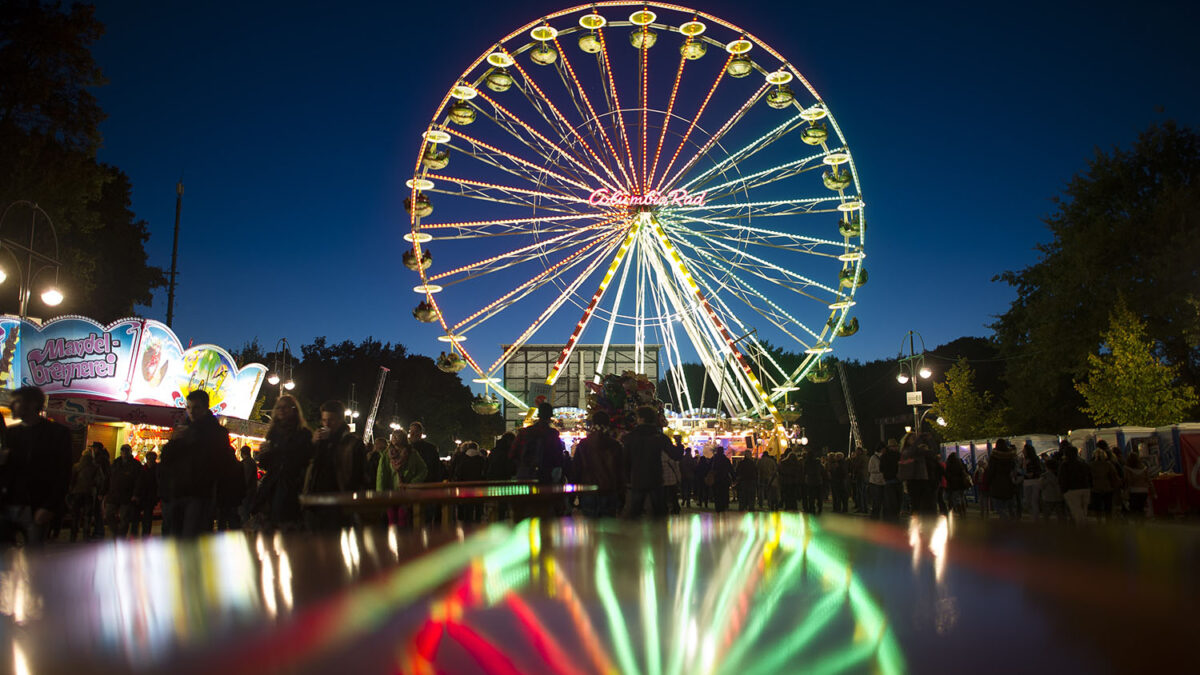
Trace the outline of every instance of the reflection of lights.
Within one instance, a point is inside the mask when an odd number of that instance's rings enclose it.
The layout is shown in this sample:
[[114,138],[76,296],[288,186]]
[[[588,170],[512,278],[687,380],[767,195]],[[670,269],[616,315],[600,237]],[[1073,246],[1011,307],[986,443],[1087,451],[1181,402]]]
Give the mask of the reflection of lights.
[[274,549],[279,559],[279,566],[278,583],[280,594],[286,609],[290,611],[294,608],[292,573],[289,556],[286,548],[283,544],[283,538],[281,533],[275,532],[273,541]]
[[919,518],[914,517],[910,520],[908,529],[909,537],[909,544],[912,550],[912,564],[914,571],[917,569],[921,555],[920,523]]
[[940,516],[933,532],[930,538],[929,549],[934,557],[935,571],[935,577],[938,582],[941,582],[946,564],[946,550],[949,533],[949,524],[946,516]]
[[29,675],[30,673],[26,656],[19,640],[14,638],[13,643],[13,655],[14,675]]
[[256,547],[261,569],[261,579],[260,590],[268,616],[274,619],[278,614],[273,563],[264,543],[264,536],[260,533],[256,538]]

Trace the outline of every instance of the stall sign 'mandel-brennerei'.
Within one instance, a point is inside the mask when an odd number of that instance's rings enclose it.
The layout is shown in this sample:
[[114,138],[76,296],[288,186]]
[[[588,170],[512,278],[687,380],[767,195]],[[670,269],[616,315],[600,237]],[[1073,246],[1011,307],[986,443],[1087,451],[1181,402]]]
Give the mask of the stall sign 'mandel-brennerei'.
[[232,417],[248,418],[267,370],[262,364],[248,364],[240,370],[230,354],[216,345],[198,345],[184,349],[175,334],[161,322],[136,318],[124,319],[105,327],[85,317],[67,316],[54,319],[40,326],[11,315],[0,316],[0,384],[8,389],[29,385],[41,387],[47,394],[69,394],[139,404],[184,407],[187,394],[194,390],[207,390],[214,413]]

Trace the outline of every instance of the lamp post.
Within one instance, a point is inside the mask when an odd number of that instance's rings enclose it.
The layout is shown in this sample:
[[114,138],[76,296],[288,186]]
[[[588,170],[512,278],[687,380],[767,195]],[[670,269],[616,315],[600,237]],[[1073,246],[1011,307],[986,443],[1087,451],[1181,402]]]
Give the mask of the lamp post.
[[[925,411],[920,416],[919,421],[922,425],[926,418],[933,410],[933,406],[929,405]],[[946,427],[947,423],[943,416],[939,416],[935,418],[935,423],[939,426]],[[920,427],[918,424],[918,430]]]
[[352,382],[349,396],[344,414],[345,414],[347,424],[352,432],[356,431],[356,420],[360,415],[358,408],[358,403],[356,399],[356,385]]
[[[27,317],[28,305],[34,283],[39,274],[45,270],[53,268],[55,276],[54,283],[45,289],[40,296],[45,305],[52,307],[59,305],[65,297],[58,288],[58,273],[60,268],[58,238],[52,221],[47,213],[35,203],[23,200],[19,200],[8,205],[0,217],[0,249],[7,251],[12,258],[18,274],[19,282],[19,316],[23,320]],[[30,223],[28,245],[2,235],[10,213],[17,206],[30,208],[32,215]],[[45,221],[53,238],[54,251],[52,256],[39,252],[35,249],[36,243],[37,222],[39,214]],[[7,279],[7,273],[0,267],[0,284]],[[25,256],[24,266],[17,251]]]
[[[921,416],[919,410],[923,403],[921,394],[918,390],[918,379],[929,379],[932,375],[932,371],[924,364],[925,346],[922,335],[914,331],[910,331],[902,338],[901,349],[898,358],[899,371],[895,379],[902,385],[911,382],[912,386],[911,392],[907,398],[913,410],[913,428],[916,432],[920,432]],[[922,343],[922,351],[918,354],[915,350],[915,342],[918,338]],[[909,356],[904,356],[903,349],[906,340],[909,348]]]
[[273,367],[266,381],[273,386],[279,385],[279,396],[283,395],[285,390],[290,391],[296,387],[292,378],[293,372],[292,358],[290,352],[290,346],[286,338],[281,338],[277,343],[273,358]]

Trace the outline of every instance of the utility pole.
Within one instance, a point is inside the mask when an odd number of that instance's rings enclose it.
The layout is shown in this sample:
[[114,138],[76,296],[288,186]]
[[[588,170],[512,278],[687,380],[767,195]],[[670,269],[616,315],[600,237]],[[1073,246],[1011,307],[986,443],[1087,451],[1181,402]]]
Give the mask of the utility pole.
[[175,291],[176,287],[177,259],[182,200],[185,189],[181,179],[177,184],[177,197],[175,215],[173,244],[169,282],[167,313],[166,318],[166,326],[171,327],[173,322]]

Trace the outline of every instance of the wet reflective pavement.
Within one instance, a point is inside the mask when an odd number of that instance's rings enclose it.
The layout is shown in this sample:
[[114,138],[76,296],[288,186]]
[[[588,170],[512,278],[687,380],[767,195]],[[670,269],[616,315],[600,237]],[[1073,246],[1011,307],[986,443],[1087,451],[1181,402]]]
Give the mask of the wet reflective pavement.
[[597,673],[694,674],[970,672],[1140,672],[1192,662],[1200,570],[1200,541],[1194,528],[1161,526],[1085,528],[938,520],[898,527],[831,515],[815,519],[793,514],[688,515],[647,523],[569,519],[492,525],[472,532],[344,531],[326,536],[222,534],[191,542],[153,540],[63,548],[37,557],[10,553],[0,574],[0,669],[26,672],[321,673]]

